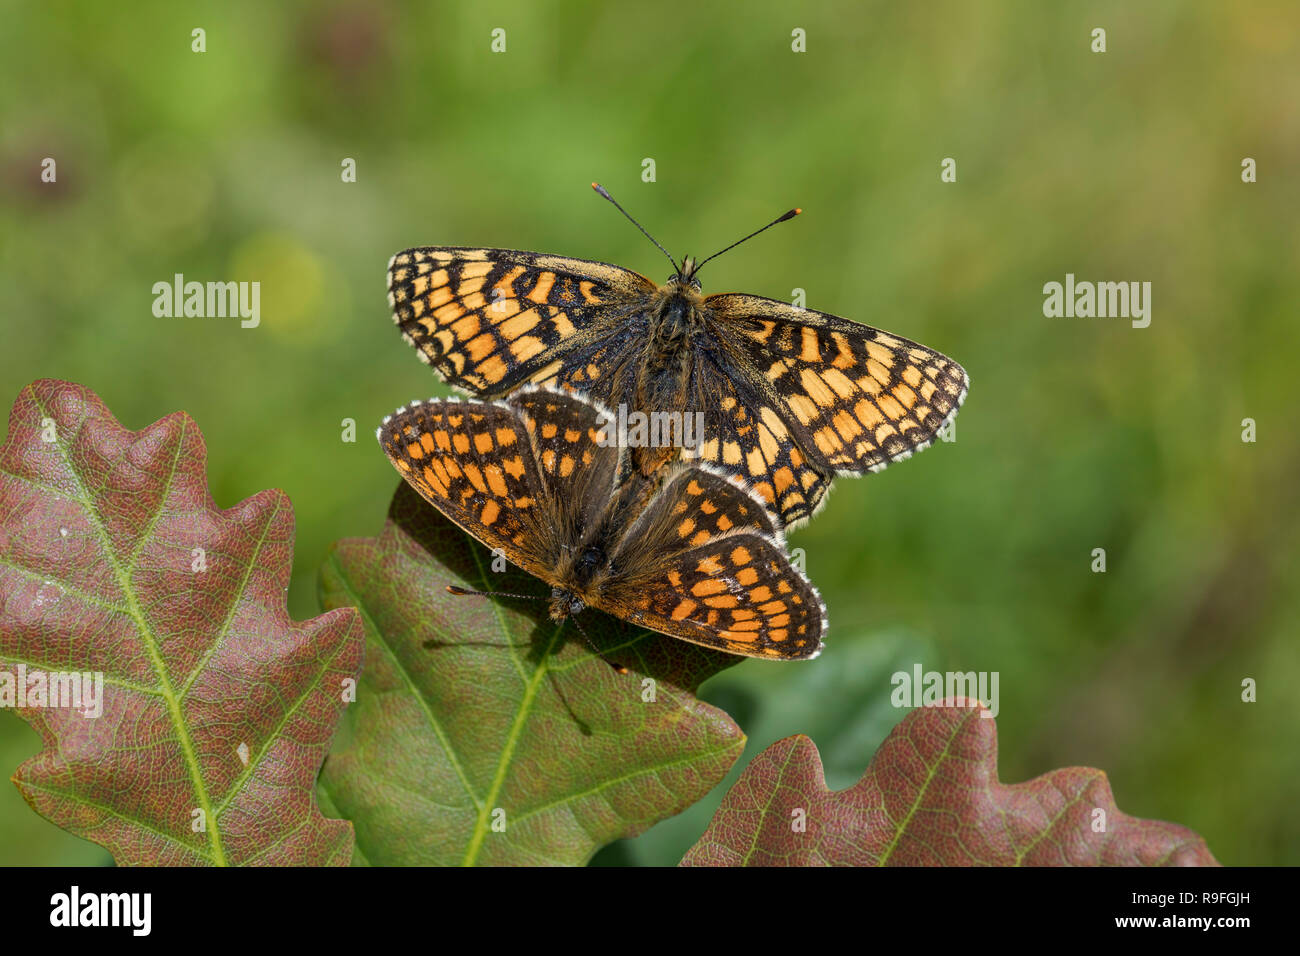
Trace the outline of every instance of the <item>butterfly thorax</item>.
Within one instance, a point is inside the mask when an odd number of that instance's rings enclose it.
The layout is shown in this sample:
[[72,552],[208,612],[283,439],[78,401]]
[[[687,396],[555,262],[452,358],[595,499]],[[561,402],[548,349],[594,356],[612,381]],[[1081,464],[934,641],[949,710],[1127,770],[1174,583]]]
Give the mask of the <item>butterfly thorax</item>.
[[654,296],[650,312],[649,337],[652,352],[671,353],[688,349],[692,346],[695,336],[704,330],[705,321],[704,300],[697,281],[684,281],[680,276],[673,276],[665,285],[659,288]]

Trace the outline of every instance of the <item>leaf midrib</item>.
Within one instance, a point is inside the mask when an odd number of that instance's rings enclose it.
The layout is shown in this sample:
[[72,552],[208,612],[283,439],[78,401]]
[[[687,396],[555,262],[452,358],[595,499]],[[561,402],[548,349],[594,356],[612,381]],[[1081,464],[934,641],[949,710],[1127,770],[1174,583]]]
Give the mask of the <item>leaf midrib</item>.
[[[948,756],[953,743],[972,716],[968,715],[965,720],[957,724],[946,742],[942,751],[927,769],[925,779],[919,788],[916,796],[903,819],[896,826],[894,836],[875,865],[882,868],[892,855],[916,812],[919,808],[931,784],[938,775],[940,766]],[[884,792],[882,787],[882,803],[883,805]]]
[[[369,631],[398,670],[409,694],[414,698],[426,718],[463,790],[475,806],[476,820],[460,865],[468,867],[477,863],[487,835],[491,830],[491,816],[497,799],[505,786],[514,753],[527,725],[541,685],[551,673],[566,669],[568,665],[552,668],[550,663],[565,622],[559,622],[548,639],[536,665],[525,681],[524,692],[501,750],[491,784],[485,796],[480,798],[456,756],[455,743],[448,736],[420,690],[387,639],[386,633],[376,623],[367,606],[336,554],[331,554],[330,562],[349,601],[362,615]],[[523,679],[526,673],[514,649],[511,633],[498,602],[491,601],[493,615],[517,675]],[[599,792],[627,778],[620,777],[584,792],[569,795],[542,807],[535,807],[509,822],[516,823],[584,796]],[[487,571],[476,548],[472,554],[480,580],[480,587],[488,587]],[[675,761],[665,764],[641,768],[626,777],[657,773],[665,766],[675,766]],[[733,748],[732,744],[706,754],[710,757]],[[628,646],[635,645],[644,635],[643,631],[627,642]],[[738,746],[744,747],[743,737]]]
[[485,837],[490,828],[490,818],[496,799],[504,785],[505,778],[516,746],[529,716],[540,685],[548,671],[547,662],[554,651],[557,638],[564,625],[562,620],[554,630],[537,665],[527,683],[512,725],[500,754],[497,769],[488,792],[479,809],[474,828],[462,865],[467,867],[475,864]]
[[[159,691],[166,704],[199,808],[203,811],[211,858],[215,865],[226,866],[227,862],[212,804],[189,732],[180,708],[180,701],[172,686],[157,643],[138,602],[129,576],[116,559],[111,540],[98,516],[81,475],[73,465],[60,430],[56,427],[56,439],[54,443],[80,495],[75,500],[85,509],[89,523],[99,539],[105,560],[127,602],[127,612],[134,622],[159,682]],[[165,506],[179,462],[189,421],[182,415],[172,461],[168,470],[160,497],[159,510]],[[53,417],[32,386],[27,388],[43,417]]]

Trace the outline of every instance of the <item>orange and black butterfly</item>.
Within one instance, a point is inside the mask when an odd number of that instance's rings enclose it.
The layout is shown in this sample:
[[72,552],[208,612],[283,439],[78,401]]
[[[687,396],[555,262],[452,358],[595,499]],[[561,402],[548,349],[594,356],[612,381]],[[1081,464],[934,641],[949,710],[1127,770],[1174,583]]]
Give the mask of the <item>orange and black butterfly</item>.
[[[746,480],[789,528],[813,516],[835,476],[877,471],[928,446],[956,413],[968,390],[968,376],[956,362],[915,342],[835,316],[744,293],[703,295],[697,274],[704,263],[685,258],[662,286],[632,271],[604,263],[521,251],[460,247],[420,247],[394,255],[388,270],[389,303],[405,339],[450,385],[478,397],[498,398],[529,382],[582,391],[609,408],[645,414],[704,413],[701,441],[680,450],[682,459],[702,461]],[[648,475],[677,452],[642,449],[629,458],[629,467]],[[601,195],[618,205],[602,187],[592,184]],[[793,209],[764,229],[798,213]]]
[[413,403],[385,419],[376,437],[402,477],[441,512],[488,547],[551,586],[550,615],[560,621],[591,606],[651,630],[733,654],[779,660],[806,660],[819,654],[825,627],[825,609],[814,587],[786,556],[781,530],[763,503],[736,480],[707,465],[672,463],[655,476],[617,480],[629,450],[611,439],[612,415],[581,396],[548,388],[524,387],[502,402],[449,399]]

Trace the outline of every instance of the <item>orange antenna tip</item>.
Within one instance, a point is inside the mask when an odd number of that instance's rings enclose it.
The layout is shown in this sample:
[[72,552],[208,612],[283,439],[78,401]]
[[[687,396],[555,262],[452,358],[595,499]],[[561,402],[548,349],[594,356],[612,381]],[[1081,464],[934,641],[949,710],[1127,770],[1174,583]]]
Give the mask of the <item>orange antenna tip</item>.
[[802,212],[801,208],[795,208],[788,211],[765,226],[722,250],[702,260],[695,265],[694,271],[696,274],[704,264],[756,236],[775,225],[790,220]]
[[600,183],[592,182],[592,187],[599,195],[611,203],[649,239],[666,257],[673,266],[675,272],[680,272],[680,269],[670,253],[649,234],[647,230],[629,214],[623,208]]

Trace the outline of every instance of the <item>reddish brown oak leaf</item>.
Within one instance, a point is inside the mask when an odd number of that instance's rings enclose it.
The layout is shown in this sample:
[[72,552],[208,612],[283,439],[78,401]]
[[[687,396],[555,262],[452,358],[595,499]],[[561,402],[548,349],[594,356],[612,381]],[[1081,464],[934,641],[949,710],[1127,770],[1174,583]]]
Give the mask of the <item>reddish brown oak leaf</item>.
[[755,758],[730,790],[701,840],[687,853],[681,865],[751,866],[1120,865],[1218,865],[1201,837],[1179,825],[1131,817],[1117,808],[1105,773],[1089,768],[1062,768],[1019,785],[998,782],[995,722],[981,705],[956,698],[944,706],[915,709],[885,739],[860,782],[838,793],[826,789],[818,748],[801,734],[778,741]]
[[[184,413],[172,414],[137,433],[122,427],[93,392],[73,384],[42,379],[23,389],[11,413],[8,438],[0,452],[0,692],[41,735],[44,749],[21,766],[12,779],[32,807],[55,824],[108,848],[119,864],[314,865],[349,863],[354,839],[349,822],[325,819],[316,802],[315,779],[359,672],[364,639],[354,610],[336,610],[300,624],[289,620],[285,600],[292,558],[293,518],[288,498],[280,491],[264,491],[223,512],[206,489],[206,448],[196,424]],[[102,674],[102,694],[92,690]]]

